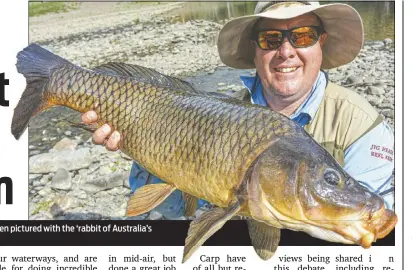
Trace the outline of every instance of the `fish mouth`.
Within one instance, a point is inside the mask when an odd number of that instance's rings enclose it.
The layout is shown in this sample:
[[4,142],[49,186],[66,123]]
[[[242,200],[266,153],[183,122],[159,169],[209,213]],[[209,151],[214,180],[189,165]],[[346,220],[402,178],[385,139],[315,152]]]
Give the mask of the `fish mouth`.
[[392,211],[387,209],[386,208],[383,214],[383,218],[382,219],[386,221],[386,222],[382,224],[383,225],[379,227],[377,231],[377,239],[380,239],[385,237],[390,233],[397,223],[398,219],[396,214]]
[[[394,228],[397,223],[397,218],[396,214],[392,211],[387,209],[383,209],[372,215],[370,219],[362,224],[362,225],[358,227],[358,232],[360,236],[358,241],[353,242],[360,245],[364,248],[369,248],[377,239],[381,239],[387,236]],[[352,237],[350,235],[346,234],[347,239]]]
[[[345,240],[353,244],[361,245],[364,248],[368,248],[379,239],[386,237],[394,228],[398,220],[397,216],[393,211],[386,209],[383,200],[376,195],[375,195],[365,197],[364,203],[358,203],[356,206],[356,202],[362,202],[362,199],[356,199],[355,202],[344,204],[345,202],[337,206],[348,210],[349,213],[339,216],[339,212],[329,220],[330,224],[323,222],[318,224],[318,226],[331,230],[342,236]],[[323,202],[323,198],[316,188],[313,191],[314,198]],[[318,213],[323,211],[320,209],[316,211],[314,207],[310,211],[311,215],[308,219],[314,216],[322,216]]]
[[316,221],[309,218],[305,221],[307,227],[300,225],[299,227],[311,235],[324,240],[349,244],[356,244],[361,246],[364,248],[368,248],[378,239],[386,237],[394,228],[398,221],[396,214],[392,211],[387,209],[383,206],[382,208],[374,212],[363,212],[362,215],[356,214],[343,217],[336,220],[330,219],[328,220]]
[[[373,241],[374,243],[377,239],[381,239],[387,236],[394,228],[397,223],[398,219],[396,214],[392,210],[385,209],[379,213],[375,214],[372,218],[371,223],[367,224],[365,227],[370,233],[363,236],[360,241],[360,245],[365,248],[369,248]],[[375,216],[379,216],[378,218]]]

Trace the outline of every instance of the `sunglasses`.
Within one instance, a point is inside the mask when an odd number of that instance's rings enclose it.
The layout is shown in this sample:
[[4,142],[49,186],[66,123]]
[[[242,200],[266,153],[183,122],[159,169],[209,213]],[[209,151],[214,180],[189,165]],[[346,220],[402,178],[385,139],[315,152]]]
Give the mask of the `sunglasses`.
[[321,26],[301,26],[303,27],[298,27],[287,30],[280,30],[276,29],[266,30],[259,31],[253,39],[262,50],[275,50],[279,48],[283,42],[284,38],[287,37],[292,46],[296,48],[306,48],[311,46],[315,44],[319,39],[324,30]]

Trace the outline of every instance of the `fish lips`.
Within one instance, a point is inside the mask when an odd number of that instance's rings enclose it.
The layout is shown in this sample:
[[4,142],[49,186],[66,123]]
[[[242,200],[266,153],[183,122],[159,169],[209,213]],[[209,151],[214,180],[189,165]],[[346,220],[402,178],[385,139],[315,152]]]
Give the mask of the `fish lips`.
[[375,214],[370,221],[369,224],[364,224],[364,228],[371,233],[365,235],[360,239],[359,243],[362,247],[367,248],[371,247],[372,242],[376,242],[377,239],[380,239],[385,237],[393,230],[397,223],[398,218],[396,214],[392,211],[387,209],[383,209],[379,214]]
[[[386,237],[394,228],[397,223],[398,218],[394,211],[385,208],[385,206],[381,197],[373,193],[371,197],[367,202],[363,210],[365,221],[363,225],[364,228],[374,234],[373,242],[379,239]],[[363,239],[361,245],[364,246]],[[365,242],[371,242],[370,240]]]
[[[336,192],[332,189],[325,189],[323,185],[316,187],[316,183],[312,188],[310,192],[315,203],[319,208],[316,207],[310,208],[310,212],[315,214],[322,211],[341,214],[335,218],[331,215],[326,223],[332,224],[333,230],[348,240],[358,244],[365,248],[369,248],[376,240],[386,237],[393,229],[397,223],[397,217],[394,212],[385,208],[382,198],[375,194],[365,191],[366,194],[358,193],[359,196],[348,196],[344,193]],[[330,198],[336,198],[340,198],[332,205],[330,203]],[[324,209],[325,203],[336,211],[329,211],[332,209]],[[326,224],[317,224],[321,227]]]
[[393,230],[396,225],[398,220],[397,216],[393,211],[386,209],[385,208],[378,220],[379,221],[375,223],[375,239],[380,239],[385,237]]

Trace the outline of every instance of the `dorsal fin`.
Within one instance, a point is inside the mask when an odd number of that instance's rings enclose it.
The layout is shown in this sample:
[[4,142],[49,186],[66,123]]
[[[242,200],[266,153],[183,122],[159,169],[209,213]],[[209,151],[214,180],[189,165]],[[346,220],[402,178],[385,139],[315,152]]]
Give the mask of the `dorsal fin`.
[[175,77],[165,75],[151,68],[143,67],[142,66],[123,63],[114,62],[110,62],[94,68],[92,69],[97,72],[102,73],[121,76],[133,77],[142,82],[154,85],[168,88],[172,90],[177,90],[200,94],[204,94],[205,93],[197,89],[190,83]]
[[131,64],[122,63],[114,62],[110,62],[99,66],[92,69],[94,70],[92,71],[113,75],[131,77],[135,78],[141,82],[151,84],[156,86],[165,87],[171,90],[176,90],[208,96],[223,99],[232,99],[232,97],[221,93],[215,92],[210,92],[202,91],[196,88],[190,83],[181,79],[171,76],[166,75],[159,72],[154,69]]

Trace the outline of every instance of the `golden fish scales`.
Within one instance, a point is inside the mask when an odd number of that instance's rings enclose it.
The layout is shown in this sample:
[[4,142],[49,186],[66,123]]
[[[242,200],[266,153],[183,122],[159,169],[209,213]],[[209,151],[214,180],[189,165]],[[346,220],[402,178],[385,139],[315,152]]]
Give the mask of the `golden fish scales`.
[[289,126],[283,119],[258,106],[248,106],[232,101],[180,91],[175,91],[136,81],[131,78],[105,75],[67,65],[53,73],[47,91],[48,105],[63,105],[81,112],[95,110],[99,119],[99,124],[107,123],[122,135],[120,149],[129,155],[150,172],[181,190],[200,198],[205,199],[219,206],[227,206],[233,198],[233,193],[240,185],[246,172],[256,158],[277,136],[281,136],[288,132]]

